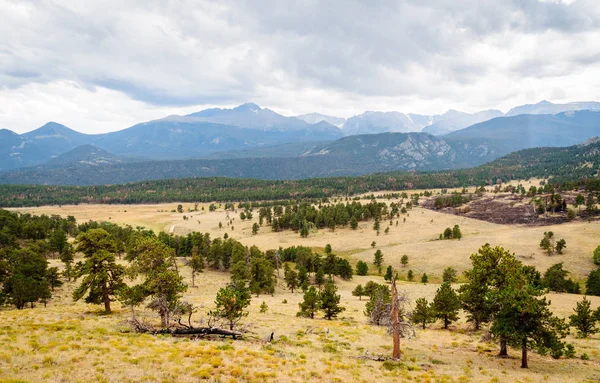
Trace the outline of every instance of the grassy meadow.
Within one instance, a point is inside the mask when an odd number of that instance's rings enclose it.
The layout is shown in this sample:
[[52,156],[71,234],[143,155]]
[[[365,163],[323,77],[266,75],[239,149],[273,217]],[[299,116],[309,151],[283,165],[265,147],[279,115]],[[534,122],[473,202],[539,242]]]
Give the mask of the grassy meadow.
[[[193,204],[183,204],[184,213],[175,213],[176,203],[156,205],[89,205],[11,209],[36,214],[74,215],[79,223],[89,220],[106,221],[182,234],[193,231],[210,232],[212,237],[222,237],[225,233],[246,245],[256,245],[262,250],[299,245],[321,248],[330,243],[335,253],[346,257],[353,263],[362,259],[370,265],[369,276],[356,276],[350,281],[336,280],[345,310],[338,320],[311,319],[295,317],[303,293],[288,291],[280,277],[275,294],[253,297],[248,316],[242,322],[248,333],[244,340],[221,339],[199,340],[133,333],[127,324],[131,312],[115,302],[113,315],[103,315],[102,307],[72,301],[73,281],[57,289],[47,307],[40,305],[22,310],[4,309],[0,312],[0,382],[200,382],[535,382],[579,382],[600,380],[600,335],[596,334],[587,339],[576,339],[574,330],[567,340],[575,345],[577,358],[556,360],[530,352],[529,370],[520,369],[520,352],[511,348],[509,360],[497,358],[498,346],[486,339],[484,330],[476,332],[463,318],[444,331],[439,321],[425,330],[416,329],[416,337],[402,340],[403,357],[400,362],[378,362],[359,358],[365,355],[391,354],[392,339],[383,328],[368,325],[363,311],[366,300],[352,296],[351,292],[357,284],[371,280],[384,283],[372,264],[374,250],[380,249],[384,255],[384,264],[398,269],[402,278],[398,287],[412,302],[421,297],[432,299],[440,283],[443,269],[451,265],[460,273],[470,267],[469,255],[486,243],[511,249],[525,264],[535,265],[542,272],[555,263],[562,262],[576,280],[581,280],[593,269],[592,250],[600,244],[600,221],[575,221],[561,225],[537,227],[495,224],[415,207],[391,222],[382,220],[379,236],[372,228],[372,222],[360,222],[357,231],[347,228],[313,231],[306,239],[291,231],[274,233],[265,225],[253,236],[251,227],[258,219],[258,212],[251,221],[240,219],[239,212],[209,211],[208,204],[201,204],[195,212]],[[189,287],[183,298],[199,308],[193,319],[196,324],[204,323],[218,290],[229,282],[229,274],[207,270],[196,277],[196,287],[191,288],[191,269],[180,259],[180,270]],[[561,317],[569,316],[582,295],[549,294],[553,311]],[[563,255],[548,256],[538,246],[544,232],[549,230],[568,243]],[[456,224],[460,226],[463,236],[461,240],[438,240],[439,233]],[[406,282],[405,275],[410,268],[418,282],[422,273],[428,273],[430,283]],[[149,311],[139,310],[137,315],[150,320],[158,320]],[[600,306],[600,297],[590,297],[593,309]],[[406,268],[399,262],[404,253],[410,257]],[[263,300],[268,306],[267,312],[261,313],[259,308]],[[266,341],[272,332],[275,340],[271,343]],[[52,265],[63,267],[57,260],[51,260]],[[580,359],[584,352],[590,360]]]

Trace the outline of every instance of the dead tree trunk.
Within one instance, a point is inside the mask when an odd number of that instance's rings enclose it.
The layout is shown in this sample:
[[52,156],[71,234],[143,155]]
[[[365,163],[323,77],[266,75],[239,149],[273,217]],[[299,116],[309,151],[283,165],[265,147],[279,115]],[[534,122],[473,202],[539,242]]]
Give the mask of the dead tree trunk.
[[401,355],[400,348],[400,329],[398,309],[398,294],[396,284],[397,272],[394,272],[392,276],[392,315],[393,337],[393,355],[392,355],[394,359],[399,359]]

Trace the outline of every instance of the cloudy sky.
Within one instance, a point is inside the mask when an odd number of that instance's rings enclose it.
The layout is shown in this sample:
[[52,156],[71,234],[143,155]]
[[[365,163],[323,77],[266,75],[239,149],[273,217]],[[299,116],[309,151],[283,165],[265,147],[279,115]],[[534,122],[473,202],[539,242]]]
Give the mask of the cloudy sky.
[[137,122],[219,106],[228,107],[250,101],[288,115],[316,112],[346,117],[369,110],[440,113],[452,108],[470,112],[494,107],[506,111],[513,106],[547,99],[556,102],[600,99],[600,8],[597,0],[404,0],[392,1],[312,0],[250,1],[149,0],[141,1],[113,0],[84,1],[78,0],[0,0],[0,127],[23,133],[52,120],[86,133],[119,130]]

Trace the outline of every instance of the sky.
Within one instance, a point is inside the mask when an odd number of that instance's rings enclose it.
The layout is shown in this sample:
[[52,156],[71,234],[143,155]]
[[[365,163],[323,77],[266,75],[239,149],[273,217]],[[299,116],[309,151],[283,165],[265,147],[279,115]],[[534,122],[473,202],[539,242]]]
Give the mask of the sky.
[[51,120],[89,134],[123,129],[136,123],[175,114],[185,114],[211,107],[232,107],[249,101],[287,115],[317,112],[346,118],[370,110],[433,114],[455,109],[470,112],[493,108],[505,111],[517,105],[548,100],[553,102],[596,101],[600,92],[600,7],[597,0],[400,0],[396,1],[310,0],[226,0],[214,1],[192,0],[97,0],[0,0],[0,126],[19,133],[30,131]]

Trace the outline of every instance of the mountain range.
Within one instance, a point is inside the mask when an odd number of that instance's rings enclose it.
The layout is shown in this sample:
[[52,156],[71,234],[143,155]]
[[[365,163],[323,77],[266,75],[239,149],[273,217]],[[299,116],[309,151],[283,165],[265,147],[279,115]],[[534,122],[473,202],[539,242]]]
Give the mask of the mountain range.
[[282,145],[278,147],[266,147],[262,149],[272,154],[265,156],[251,156],[247,151],[243,157],[225,156],[212,159],[148,160],[119,157],[94,146],[79,147],[44,164],[36,167],[24,168],[0,173],[0,183],[17,184],[26,183],[76,185],[113,184],[155,179],[217,176],[274,180],[338,176],[345,175],[352,176],[378,172],[401,171],[430,171],[474,167],[488,162],[518,150],[539,147],[561,147],[577,144],[595,136],[600,136],[600,111],[581,110],[553,115],[519,115],[511,117],[498,117],[440,137],[421,132],[401,133],[387,133],[347,136],[331,142]]
[[[80,133],[57,123],[51,122],[33,131],[20,135],[6,129],[0,130],[0,183],[59,183],[78,184],[128,182],[143,176],[153,179],[171,176],[184,177],[211,175],[281,179],[339,175],[355,175],[394,170],[435,170],[477,166],[517,150],[543,146],[553,147],[573,145],[600,134],[600,103],[586,102],[555,104],[544,101],[537,104],[520,106],[512,109],[505,115],[494,109],[471,114],[451,110],[441,115],[404,114],[399,112],[367,112],[344,121],[341,129],[337,126],[341,121],[330,116],[315,114],[287,117],[252,103],[244,104],[232,109],[213,108],[183,116],[172,116],[139,124],[117,132],[93,135]],[[71,170],[74,178],[65,177],[66,168]],[[113,171],[117,175],[96,175]],[[566,110],[566,112],[538,114]]]

